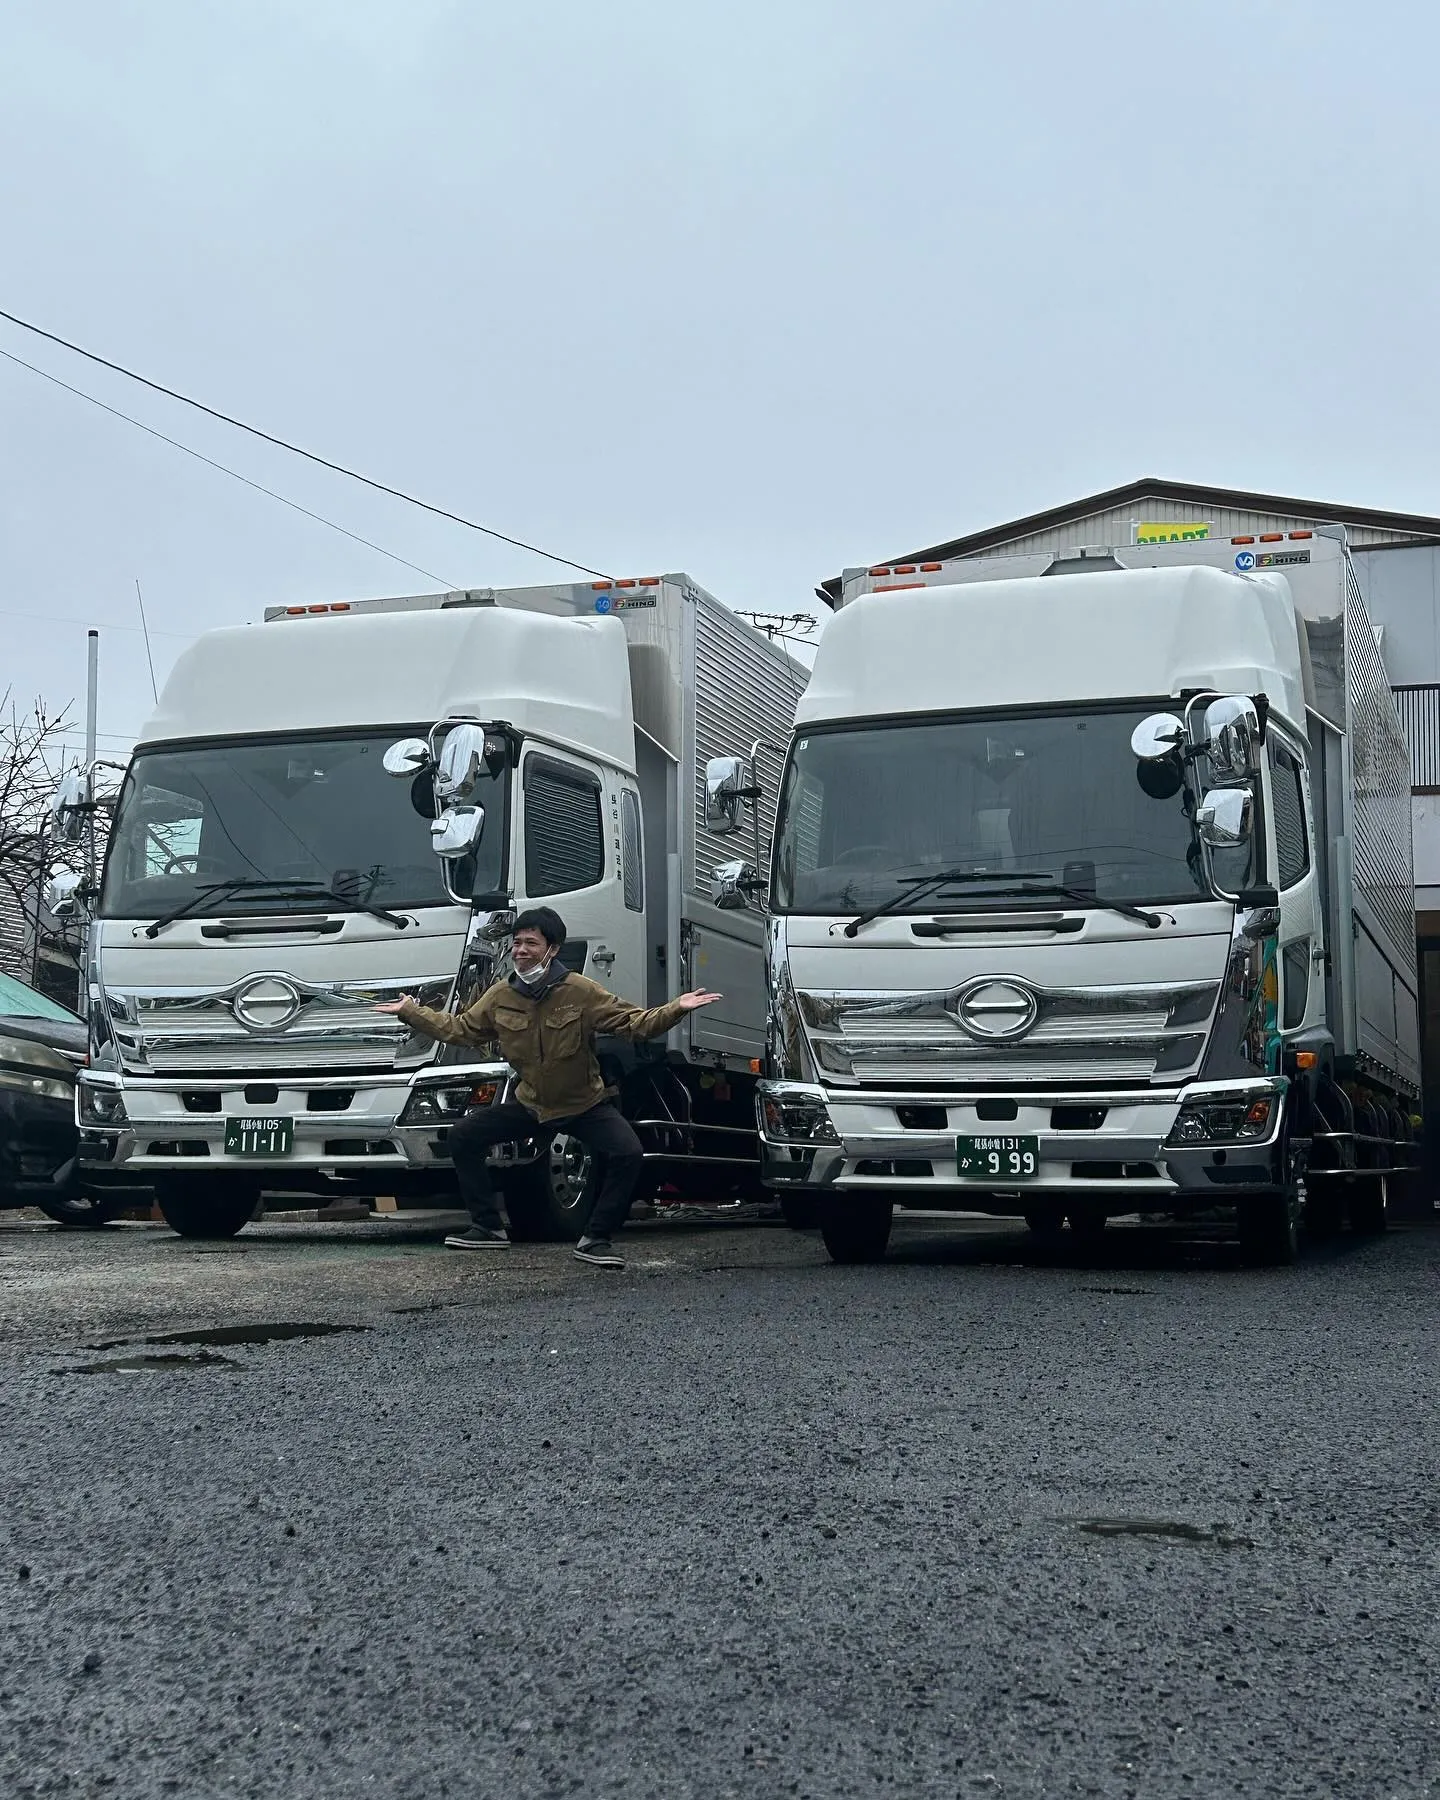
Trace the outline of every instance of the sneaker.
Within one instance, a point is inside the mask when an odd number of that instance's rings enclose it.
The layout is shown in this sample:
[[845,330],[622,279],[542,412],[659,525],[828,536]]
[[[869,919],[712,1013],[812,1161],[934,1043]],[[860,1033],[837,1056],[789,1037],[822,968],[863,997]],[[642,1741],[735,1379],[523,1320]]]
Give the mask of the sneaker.
[[614,1268],[625,1268],[624,1259],[608,1239],[587,1236],[581,1238],[575,1246],[574,1256],[578,1259],[599,1267]]
[[446,1246],[465,1250],[510,1248],[511,1241],[506,1230],[473,1226],[464,1232],[447,1236],[444,1240]]

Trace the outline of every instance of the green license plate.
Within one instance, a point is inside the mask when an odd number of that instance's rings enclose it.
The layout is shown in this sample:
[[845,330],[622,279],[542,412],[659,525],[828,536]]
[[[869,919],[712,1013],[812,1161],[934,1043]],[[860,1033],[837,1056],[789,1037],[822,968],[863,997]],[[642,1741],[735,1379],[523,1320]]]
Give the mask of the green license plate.
[[1039,1171],[1038,1138],[1034,1136],[1019,1136],[1003,1135],[963,1136],[957,1137],[957,1172],[961,1178],[1007,1185],[1035,1178]]
[[270,1158],[288,1155],[293,1147],[293,1118],[267,1115],[227,1117],[224,1144],[226,1154],[241,1157]]

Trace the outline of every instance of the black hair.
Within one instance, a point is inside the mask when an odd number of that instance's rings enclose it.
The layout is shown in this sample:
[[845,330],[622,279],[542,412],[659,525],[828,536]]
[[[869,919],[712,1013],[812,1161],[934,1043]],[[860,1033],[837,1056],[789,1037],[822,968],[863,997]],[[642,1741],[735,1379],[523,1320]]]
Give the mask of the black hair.
[[553,948],[558,948],[564,944],[567,934],[564,922],[555,910],[546,905],[522,911],[512,925],[512,936],[523,929],[537,930]]

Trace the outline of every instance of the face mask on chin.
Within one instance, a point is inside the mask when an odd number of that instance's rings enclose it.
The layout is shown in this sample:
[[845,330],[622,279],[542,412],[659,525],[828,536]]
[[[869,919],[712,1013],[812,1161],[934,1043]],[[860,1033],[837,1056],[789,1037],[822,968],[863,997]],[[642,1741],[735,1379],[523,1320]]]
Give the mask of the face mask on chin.
[[553,955],[548,957],[528,970],[515,969],[516,976],[527,987],[537,986],[544,978],[553,960]]

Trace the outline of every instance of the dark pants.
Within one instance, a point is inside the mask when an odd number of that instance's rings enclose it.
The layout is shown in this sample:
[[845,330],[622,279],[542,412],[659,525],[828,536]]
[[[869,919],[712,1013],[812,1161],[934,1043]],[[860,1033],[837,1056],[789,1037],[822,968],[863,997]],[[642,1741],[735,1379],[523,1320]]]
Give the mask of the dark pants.
[[541,1123],[529,1109],[517,1103],[473,1109],[450,1130],[447,1146],[454,1164],[461,1195],[476,1226],[498,1230],[502,1222],[487,1164],[487,1152],[495,1145],[537,1137],[547,1142],[551,1136],[563,1133],[577,1138],[602,1164],[602,1183],[587,1229],[590,1236],[607,1237],[619,1230],[627,1218],[643,1164],[640,1140],[629,1123],[612,1103],[604,1100],[578,1116]]

